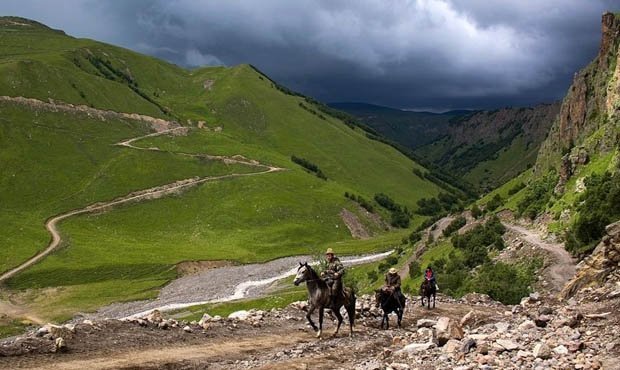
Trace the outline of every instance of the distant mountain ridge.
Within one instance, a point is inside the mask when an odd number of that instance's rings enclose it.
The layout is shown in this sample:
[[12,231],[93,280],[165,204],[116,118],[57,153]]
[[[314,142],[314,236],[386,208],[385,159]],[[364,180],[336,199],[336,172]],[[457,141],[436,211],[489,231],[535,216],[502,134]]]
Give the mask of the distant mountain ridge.
[[352,115],[381,134],[406,147],[413,149],[435,141],[446,133],[450,120],[456,117],[471,113],[471,111],[458,110],[441,113],[410,111],[366,103],[344,102],[327,104],[331,107],[343,111]]
[[532,108],[504,108],[491,111],[479,111],[457,110],[440,113],[407,111],[370,104],[360,103],[331,103],[331,107],[342,110],[354,116],[378,132],[396,142],[413,150],[414,155],[425,163],[437,166],[446,172],[460,177],[482,190],[489,190],[502,184],[534,164],[537,152],[549,129],[559,111],[559,103],[541,104]]

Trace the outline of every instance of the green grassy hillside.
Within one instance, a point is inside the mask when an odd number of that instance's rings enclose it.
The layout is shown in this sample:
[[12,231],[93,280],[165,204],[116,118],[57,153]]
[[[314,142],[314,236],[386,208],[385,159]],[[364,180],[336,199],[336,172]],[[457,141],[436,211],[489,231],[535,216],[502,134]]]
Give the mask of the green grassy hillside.
[[[80,310],[89,310],[114,301],[153,297],[158,287],[176,276],[174,264],[186,260],[226,259],[242,262],[262,261],[286,255],[315,253],[329,245],[341,253],[358,253],[387,249],[399,243],[406,231],[392,231],[365,241],[354,241],[338,213],[345,207],[362,217],[357,205],[343,196],[346,191],[372,199],[375,193],[386,193],[398,203],[415,211],[417,200],[439,195],[439,186],[412,173],[422,167],[388,145],[367,138],[365,133],[319,111],[302,97],[288,94],[249,65],[188,70],[123,49],[89,40],[75,39],[25,19],[0,17],[0,95],[19,96],[82,105],[128,113],[138,113],[180,122],[191,130],[186,136],[156,136],[133,143],[141,148],[159,147],[159,152],[113,146],[118,141],[151,133],[150,126],[128,119],[101,119],[82,113],[53,112],[48,109],[5,101],[0,102],[0,165],[3,175],[0,181],[0,218],[7,230],[0,237],[0,270],[6,271],[44,248],[50,238],[42,224],[51,216],[147,188],[189,178],[259,172],[264,169],[184,154],[239,155],[287,170],[208,182],[172,196],[120,206],[102,213],[72,217],[59,224],[64,242],[58,251],[8,281],[5,286],[45,318],[65,318]],[[316,164],[327,177],[324,181],[291,161],[292,154]],[[380,214],[388,214],[375,204]],[[416,217],[413,226],[423,220]]]

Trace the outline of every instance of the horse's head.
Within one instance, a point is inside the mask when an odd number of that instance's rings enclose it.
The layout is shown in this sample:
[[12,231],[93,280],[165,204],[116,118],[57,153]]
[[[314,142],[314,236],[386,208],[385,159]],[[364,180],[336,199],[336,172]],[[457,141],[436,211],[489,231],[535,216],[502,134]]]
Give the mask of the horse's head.
[[299,262],[299,266],[294,280],[293,282],[295,286],[297,286],[302,283],[310,279],[311,273],[311,269],[307,262],[302,264],[303,263]]

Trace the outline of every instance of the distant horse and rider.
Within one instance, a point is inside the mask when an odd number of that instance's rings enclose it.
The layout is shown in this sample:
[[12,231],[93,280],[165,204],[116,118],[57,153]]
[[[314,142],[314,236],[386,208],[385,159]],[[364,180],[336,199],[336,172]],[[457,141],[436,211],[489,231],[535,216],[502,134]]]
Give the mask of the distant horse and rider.
[[[350,329],[350,336],[352,336],[355,317],[355,309],[356,297],[353,290],[342,286],[342,277],[344,273],[344,267],[338,258],[334,254],[333,250],[329,248],[326,253],[327,263],[327,267],[320,275],[307,263],[300,263],[293,283],[297,286],[305,281],[309,297],[309,307],[306,316],[311,326],[317,333],[317,337],[321,338],[324,313],[324,309],[330,309],[338,320],[338,324],[333,336],[337,335],[343,320],[343,318],[340,312],[340,308],[344,306],[348,317]],[[318,309],[319,316],[319,326],[317,327],[310,316]]]
[[421,304],[423,307],[425,298],[427,299],[427,308],[430,309],[430,301],[432,296],[433,302],[433,308],[435,308],[436,293],[438,289],[434,273],[430,264],[425,271],[423,281],[420,288]]

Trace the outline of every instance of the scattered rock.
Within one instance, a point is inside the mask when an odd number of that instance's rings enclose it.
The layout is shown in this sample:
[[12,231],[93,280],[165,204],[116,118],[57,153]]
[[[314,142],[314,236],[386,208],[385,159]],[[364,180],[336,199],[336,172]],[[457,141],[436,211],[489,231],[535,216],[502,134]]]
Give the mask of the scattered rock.
[[511,340],[503,339],[499,339],[495,342],[509,352],[514,350],[519,349],[520,345],[517,343]]
[[533,350],[533,353],[534,357],[544,359],[548,359],[552,356],[551,350],[547,344],[543,343],[539,343],[537,344],[536,344]]
[[67,351],[67,347],[65,341],[62,337],[59,337],[55,339],[55,343],[54,348],[55,346],[55,352],[65,352]]
[[247,320],[250,316],[250,314],[248,311],[244,310],[240,310],[232,313],[228,316],[228,319],[243,321]]
[[436,335],[439,346],[443,346],[445,344],[451,339],[462,339],[464,335],[463,330],[458,322],[447,317],[442,317],[437,321],[436,330]]
[[417,322],[417,327],[420,328],[430,328],[435,326],[436,324],[437,326],[437,321],[428,319],[419,319]]
[[429,349],[435,347],[435,343],[412,343],[408,345],[407,345],[400,350],[399,352],[405,352],[410,354],[428,350]]
[[473,339],[471,338],[467,338],[463,340],[461,346],[460,351],[467,354],[468,353],[470,352],[472,348],[476,347],[476,341]]
[[476,319],[475,314],[473,310],[470,310],[466,315],[462,317],[460,321],[460,325],[463,327],[467,326],[473,323]]

